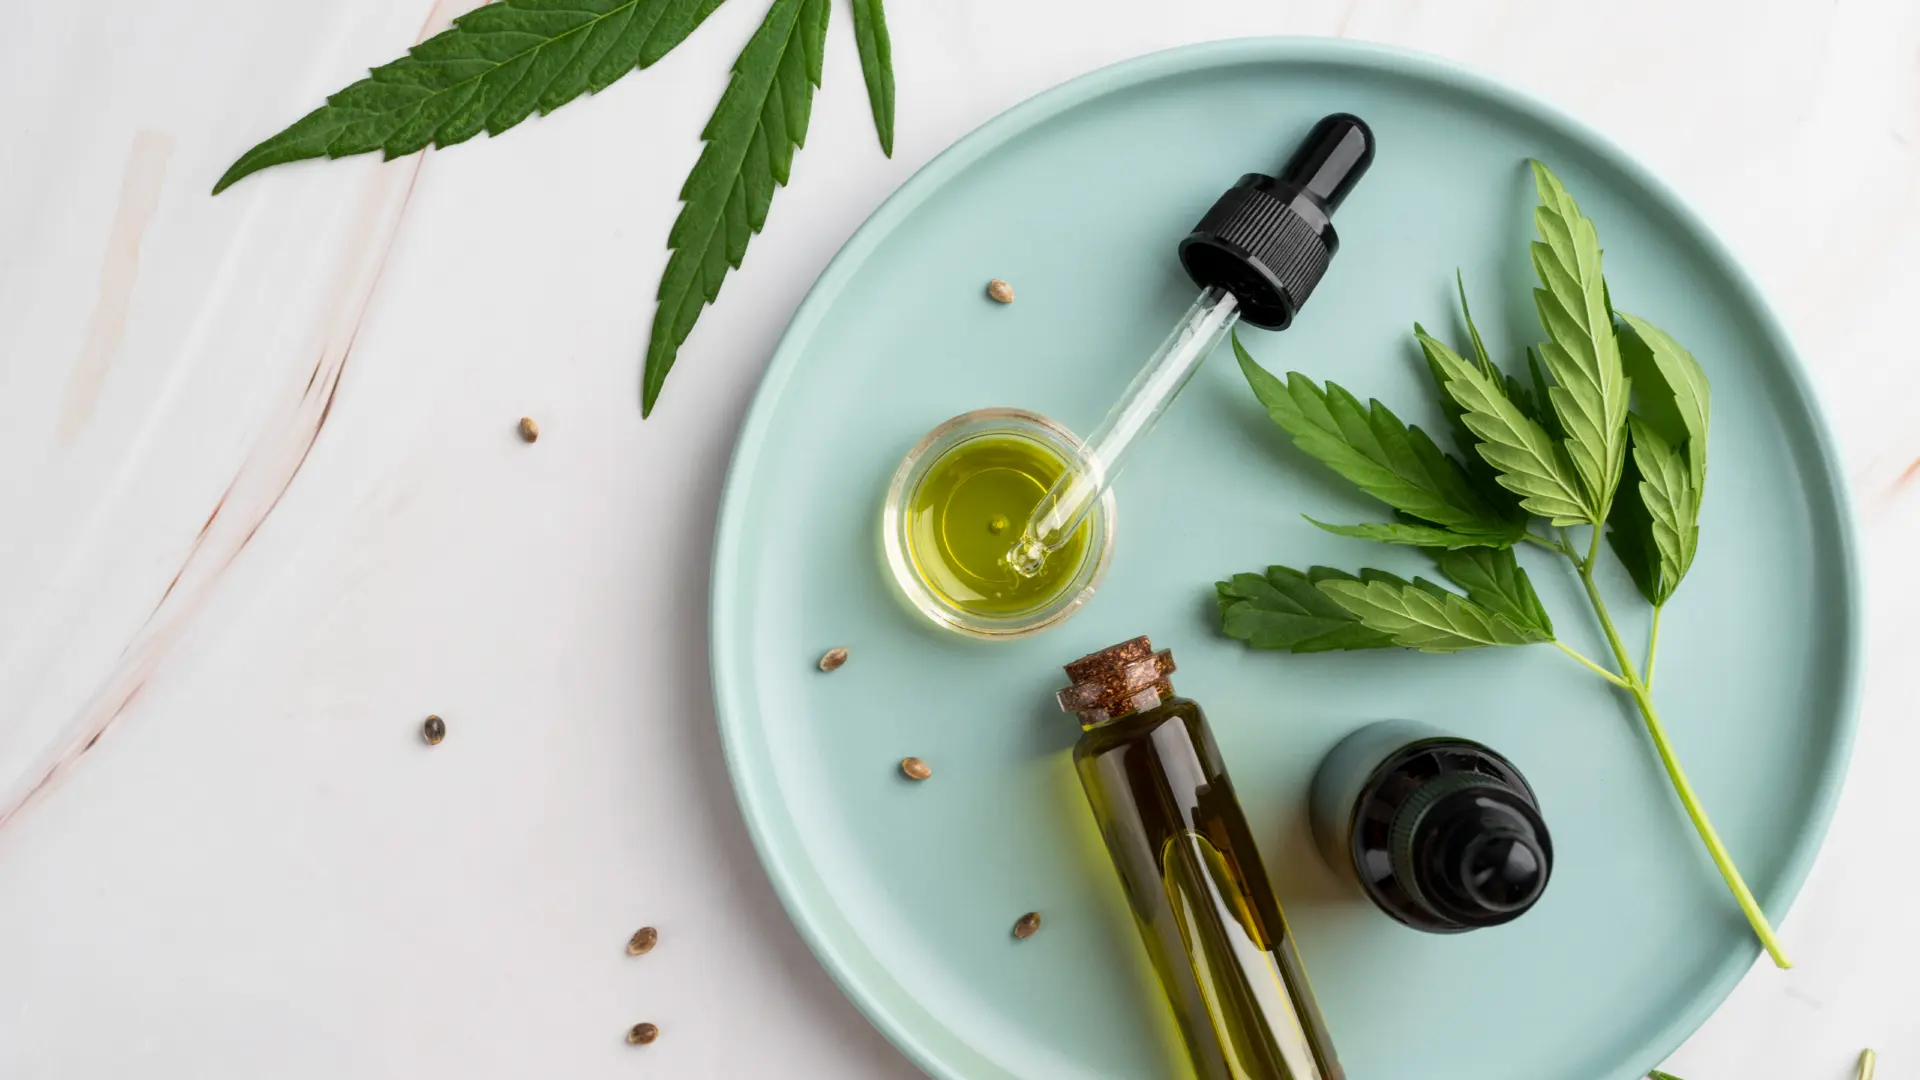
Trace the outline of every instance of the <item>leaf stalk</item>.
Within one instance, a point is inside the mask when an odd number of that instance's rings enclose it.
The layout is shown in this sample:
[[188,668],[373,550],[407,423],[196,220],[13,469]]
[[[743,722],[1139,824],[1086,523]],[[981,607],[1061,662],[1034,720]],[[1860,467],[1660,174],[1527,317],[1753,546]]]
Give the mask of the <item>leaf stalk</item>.
[[1661,619],[1665,605],[1654,605],[1652,612],[1645,666],[1644,684],[1650,693],[1653,685],[1656,659],[1660,633]]
[[1558,541],[1543,537],[1529,531],[1521,536],[1522,540],[1532,543],[1545,549],[1557,553],[1565,553],[1564,545]]
[[1588,669],[1621,689],[1632,690],[1632,685],[1624,679],[1602,667],[1582,654],[1556,639],[1553,643],[1565,654]]
[[[1584,561],[1568,552],[1623,676],[1624,687],[1633,699],[1675,791],[1715,865],[1763,948],[1779,969],[1792,967],[1775,935],[1772,926],[1741,875],[1707,815],[1680,762],[1652,700],[1648,683],[1639,676],[1593,576],[1593,560],[1597,554],[1600,529],[1596,526],[1594,543]],[[1650,646],[1647,670],[1652,671],[1653,654]],[[1658,644],[1656,636],[1649,646]]]

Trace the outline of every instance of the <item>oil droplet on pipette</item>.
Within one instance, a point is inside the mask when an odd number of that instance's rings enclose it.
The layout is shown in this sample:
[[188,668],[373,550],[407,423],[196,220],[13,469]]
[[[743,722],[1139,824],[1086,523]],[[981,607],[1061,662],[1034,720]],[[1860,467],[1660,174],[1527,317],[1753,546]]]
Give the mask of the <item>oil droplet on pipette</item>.
[[1044,569],[1047,556],[1044,546],[1034,538],[1029,529],[1014,546],[1002,554],[1002,561],[1010,569],[1021,577],[1028,578],[1036,576]]

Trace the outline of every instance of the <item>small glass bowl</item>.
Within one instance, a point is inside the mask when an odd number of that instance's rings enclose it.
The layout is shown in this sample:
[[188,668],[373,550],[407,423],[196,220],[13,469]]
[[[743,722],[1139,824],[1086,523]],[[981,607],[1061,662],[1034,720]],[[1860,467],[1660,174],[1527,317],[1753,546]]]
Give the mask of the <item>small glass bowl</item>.
[[1033,609],[1014,615],[990,616],[968,611],[951,603],[927,582],[914,559],[909,531],[908,511],[921,483],[938,461],[964,444],[983,437],[1014,437],[1036,444],[1066,463],[1074,458],[1082,443],[1069,429],[1046,417],[1020,409],[988,408],[956,416],[933,429],[905,457],[891,479],[883,509],[881,527],[885,559],[896,584],[910,605],[941,627],[975,638],[1003,640],[1035,633],[1067,619],[1093,596],[1111,561],[1117,509],[1112,491],[1105,492],[1086,520],[1090,533],[1079,565],[1053,598]]

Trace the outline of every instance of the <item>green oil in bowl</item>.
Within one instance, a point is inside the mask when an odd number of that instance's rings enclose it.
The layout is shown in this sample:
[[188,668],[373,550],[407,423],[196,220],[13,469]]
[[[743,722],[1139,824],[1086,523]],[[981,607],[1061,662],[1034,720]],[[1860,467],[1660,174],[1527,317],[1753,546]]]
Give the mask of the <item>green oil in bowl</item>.
[[1066,460],[1050,446],[1016,434],[984,434],[956,444],[935,460],[910,496],[906,510],[907,546],[916,572],[938,599],[968,614],[988,618],[1010,618],[1047,607],[1074,585],[1089,551],[1089,526],[1085,521],[1031,578],[1017,573],[1007,562],[1007,553],[1040,500],[1066,470]]

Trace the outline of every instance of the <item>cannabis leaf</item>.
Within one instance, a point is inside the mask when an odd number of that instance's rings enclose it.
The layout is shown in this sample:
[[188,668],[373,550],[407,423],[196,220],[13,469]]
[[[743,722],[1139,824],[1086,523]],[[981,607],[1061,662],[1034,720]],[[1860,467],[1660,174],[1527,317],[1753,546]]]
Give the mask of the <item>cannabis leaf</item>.
[[1536,628],[1523,627],[1460,596],[1416,577],[1412,583],[1379,578],[1363,581],[1331,579],[1317,583],[1317,587],[1358,618],[1365,627],[1390,635],[1395,644],[1430,652],[1448,652],[1491,646],[1520,645],[1551,640]]
[[1501,516],[1473,487],[1460,463],[1439,449],[1421,429],[1406,425],[1377,399],[1365,407],[1345,389],[1329,382],[1324,389],[1295,372],[1284,382],[1258,366],[1235,336],[1233,344],[1244,375],[1274,423],[1292,436],[1296,446],[1391,507],[1427,522],[1490,538],[1505,534],[1505,543],[1512,543],[1520,528]]
[[1698,516],[1705,480],[1710,391],[1697,362],[1665,332],[1632,315],[1619,313],[1631,332],[1621,336],[1623,361],[1634,380],[1638,409],[1630,415],[1632,454],[1623,477],[1623,493],[1610,518],[1609,540],[1643,596],[1658,609],[1670,598],[1691,565],[1697,541]]
[[642,413],[649,414],[683,343],[705,306],[717,297],[726,272],[741,265],[750,237],[763,229],[776,185],[786,185],[795,150],[804,144],[814,90],[820,83],[830,0],[775,0],[764,21],[736,60],[732,77],[702,135],[707,144],[679,194],[684,205],[669,234],[670,257],[661,281],[643,377]]
[[[597,93],[633,69],[647,67],[676,47],[722,0],[497,0],[455,19],[452,27],[328,98],[326,104],[240,156],[212,188],[216,195],[248,174],[289,161],[382,151],[387,159],[468,140],[481,131],[498,135],[535,112],[547,113],[586,93]],[[679,195],[683,206],[668,237],[669,261],[660,285],[643,378],[642,412],[649,415],[679,350],[706,305],[715,300],[728,269],[740,267],[750,237],[763,229],[775,187],[787,184],[794,153],[804,142],[814,91],[820,84],[830,0],[774,0],[764,20],[734,64],[732,77],[702,135],[706,145]],[[892,156],[894,102],[891,46],[881,0],[853,0],[855,32],[882,149]]]
[[1691,470],[1682,455],[1637,414],[1630,414],[1633,467],[1626,474],[1636,483],[1628,512],[1612,519],[1611,542],[1644,597],[1658,608],[1671,597],[1692,563],[1697,545],[1698,490],[1694,485]]
[[1554,637],[1552,622],[1512,549],[1483,548],[1434,552],[1434,559],[1442,574],[1466,591],[1467,598],[1493,614],[1505,618],[1521,629],[1539,634],[1544,641]]
[[1530,244],[1533,264],[1543,287],[1533,291],[1540,319],[1551,340],[1540,345],[1540,353],[1556,384],[1547,391],[1555,414],[1566,434],[1565,447],[1586,496],[1589,522],[1604,521],[1618,483],[1626,445],[1626,416],[1630,391],[1614,334],[1596,230],[1552,172],[1537,161],[1532,166],[1541,204],[1535,211],[1536,226],[1543,240]]
[[1344,572],[1316,566],[1305,573],[1283,566],[1269,567],[1265,576],[1245,573],[1215,584],[1226,634],[1257,648],[1291,651],[1297,653],[1389,647],[1394,644],[1390,636],[1362,625],[1359,619],[1316,588],[1317,582],[1333,580],[1359,581]]
[[1691,564],[1697,547],[1697,503],[1689,470],[1678,452],[1639,417],[1633,415],[1630,419],[1634,458],[1643,478],[1640,490],[1652,520],[1655,543],[1660,553],[1663,578],[1675,586]]
[[1540,425],[1511,401],[1500,382],[1415,325],[1416,336],[1430,363],[1440,368],[1448,395],[1462,408],[1462,422],[1479,440],[1478,453],[1501,474],[1498,482],[1521,497],[1521,505],[1531,512],[1549,518],[1556,526],[1597,520],[1579,493],[1578,481],[1563,452]]
[[[1504,374],[1491,357],[1472,317],[1462,275],[1456,269],[1456,282],[1463,321],[1467,329],[1476,362],[1481,371],[1503,386],[1508,397],[1523,414],[1543,424],[1551,435],[1556,429],[1551,410],[1536,404],[1547,402],[1547,387],[1533,350],[1528,348],[1527,354],[1534,381],[1531,386],[1523,384],[1512,375]],[[1443,369],[1429,356],[1429,369],[1441,394],[1441,405],[1459,446],[1464,452],[1478,441],[1462,421],[1463,409],[1446,392],[1446,378]],[[1470,474],[1478,467],[1490,477],[1494,474],[1477,455],[1471,455]],[[1503,503],[1515,502],[1512,493],[1495,486],[1505,499]]]
[[1610,546],[1643,597],[1658,609],[1669,593],[1663,589],[1659,550],[1654,538],[1652,518],[1641,494],[1642,474],[1631,452],[1623,469],[1621,491],[1610,511],[1607,536]]
[[283,163],[322,156],[337,158],[380,150],[388,160],[432,146],[444,147],[463,142],[482,130],[494,136],[521,122],[537,108],[544,115],[584,93],[598,92],[632,70],[647,67],[673,49],[717,7],[721,0],[499,0],[456,18],[451,28],[412,48],[407,56],[372,70],[369,76],[329,97],[326,104],[243,154],[214,185],[214,195],[253,172]]
[[1532,389],[1532,393],[1528,401],[1523,404],[1523,410],[1542,424],[1543,429],[1554,439],[1565,439],[1565,434],[1554,411],[1546,404],[1550,402],[1550,386],[1536,351],[1530,347],[1527,351],[1528,365]]
[[1456,268],[1456,286],[1463,320],[1468,331],[1475,359],[1482,371],[1490,376],[1496,374],[1497,369],[1471,315],[1462,272]]
[[[1427,357],[1428,368],[1438,390],[1441,406],[1456,446],[1466,457],[1465,469],[1476,489],[1503,516],[1522,528],[1527,515],[1518,496],[1499,483],[1497,472],[1474,449],[1478,439],[1463,421],[1464,411],[1446,392],[1446,376],[1443,369],[1432,357]],[[1462,274],[1456,269],[1456,283],[1462,318],[1467,330],[1476,362],[1483,373],[1496,378],[1502,377],[1490,355],[1471,314]],[[1539,419],[1530,394],[1512,376],[1505,376],[1504,381],[1509,397],[1528,416]]]
[[882,0],[852,0],[853,23],[873,117],[883,152],[891,158],[893,146],[894,105],[895,94],[890,42]]
[[1330,533],[1361,539],[1427,548],[1457,549],[1478,547],[1507,548],[1518,540],[1518,532],[1512,529],[1495,532],[1467,532],[1444,529],[1415,522],[1377,523],[1346,525],[1323,522],[1308,516],[1307,521]]
[[[1497,475],[1474,450],[1479,438],[1464,424],[1464,410],[1445,391],[1447,380],[1445,369],[1431,356],[1425,357],[1436,388],[1440,390],[1442,411],[1455,445],[1468,458],[1465,467],[1471,479],[1492,481],[1492,487],[1506,497],[1507,502],[1517,504],[1516,496],[1497,483]],[[1477,488],[1484,496],[1489,494],[1486,483],[1477,483]]]
[[1621,339],[1623,364],[1634,383],[1640,415],[1667,441],[1677,446],[1685,442],[1696,488],[1704,485],[1707,441],[1709,427],[1710,393],[1706,377],[1696,360],[1669,335],[1636,316],[1621,311],[1618,315],[1631,331]]

